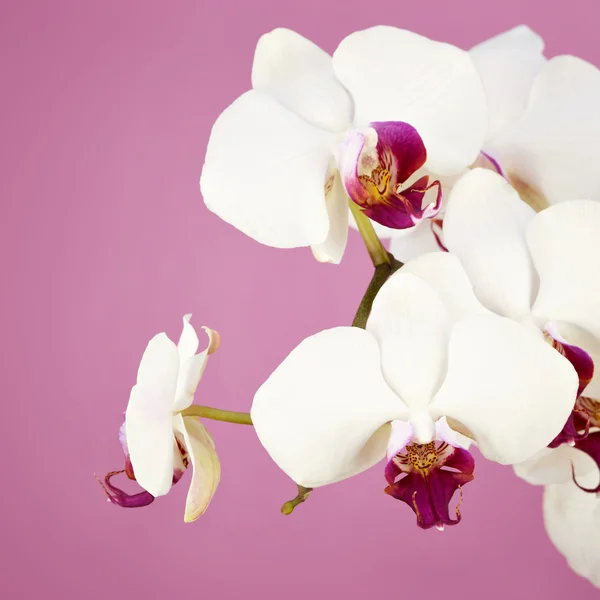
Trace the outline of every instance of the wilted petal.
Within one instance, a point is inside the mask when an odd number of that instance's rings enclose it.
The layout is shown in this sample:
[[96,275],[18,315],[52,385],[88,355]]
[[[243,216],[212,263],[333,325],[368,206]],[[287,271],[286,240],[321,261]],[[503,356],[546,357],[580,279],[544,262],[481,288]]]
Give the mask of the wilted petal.
[[551,442],[561,429],[573,408],[578,384],[577,374],[570,363],[533,331],[511,320],[493,315],[478,315],[460,321],[452,331],[449,347],[448,375],[431,406],[432,418],[444,416],[455,419],[472,432],[480,450],[489,459],[504,464],[513,464],[524,461]]
[[177,346],[163,333],[153,337],[146,349],[138,371],[138,383],[132,388],[126,412],[126,433],[131,462],[136,478],[140,485],[154,496],[164,495],[171,489],[173,470],[173,451],[174,437],[172,427],[172,408],[176,390],[179,361]]
[[312,42],[295,32],[284,28],[278,28],[260,38],[255,53],[252,74],[252,84],[254,89],[272,96],[285,107],[315,126],[333,131],[340,131],[349,126],[353,116],[353,105],[351,97],[334,75],[331,57]]
[[573,56],[560,56],[547,61],[536,78],[531,92],[529,105],[523,117],[516,126],[495,140],[489,150],[495,158],[499,159],[504,169],[540,191],[550,203],[576,198],[592,198],[600,201],[600,171],[596,166],[595,157],[600,156],[600,121],[597,117],[600,100],[600,71],[593,65]]
[[597,273],[600,262],[600,202],[588,200],[574,200],[562,202],[543,211],[532,220],[527,232],[527,242],[540,279],[540,286],[533,310],[540,318],[563,321],[580,327],[600,339],[600,278]]
[[489,114],[489,126],[486,138],[486,143],[492,142],[498,135],[503,133],[521,117],[528,105],[530,92],[536,75],[545,63],[545,59],[543,55],[544,43],[541,37],[525,25],[521,25],[485,41],[472,48],[469,53],[481,77],[486,94]]
[[535,215],[534,211],[521,200],[516,191],[499,175],[486,169],[475,169],[461,178],[454,187],[447,204],[444,220],[444,242],[449,251],[458,256],[472,283],[476,295],[486,307],[504,316],[516,318],[529,314],[536,282],[536,277],[525,239],[526,228]]
[[108,500],[112,503],[121,507],[130,508],[136,508],[149,505],[156,499],[149,492],[144,491],[134,494],[130,494],[115,486],[111,481],[114,476],[126,473],[126,470],[120,471],[110,472],[105,476],[104,481],[97,479],[104,491]]
[[370,334],[358,328],[341,327],[324,331],[306,339],[294,349],[256,393],[251,413],[256,432],[261,442],[278,466],[300,485],[314,487],[341,480],[369,468],[384,457],[390,432],[389,422],[395,419],[406,420],[408,411],[402,402],[387,385],[382,376],[380,351],[376,341]]
[[547,532],[551,540],[558,550],[567,560],[571,568],[580,575],[588,579],[596,586],[600,588],[600,501],[596,495],[587,493],[581,490],[572,482],[562,484],[546,486],[544,497],[544,519]]
[[311,125],[285,108],[270,96],[252,90],[240,97],[220,115],[213,127],[200,182],[206,206],[223,219],[259,242],[272,246],[285,248],[322,243],[328,234],[329,226],[324,190],[328,165],[337,141],[336,135]]
[[411,32],[384,25],[351,34],[343,40],[334,54],[333,63],[335,73],[351,94],[355,103],[355,123],[362,127],[373,121],[404,121],[416,128],[427,147],[427,167],[436,174],[445,175],[456,173],[473,162],[481,149],[487,126],[487,113],[483,86],[468,53],[450,45],[436,42]]
[[219,461],[212,438],[200,420],[195,417],[183,417],[178,415],[174,417],[174,427],[182,435],[187,453],[191,462],[193,471],[187,498],[184,518],[185,522],[192,522],[201,516],[207,508],[215,492],[219,482],[221,470]]

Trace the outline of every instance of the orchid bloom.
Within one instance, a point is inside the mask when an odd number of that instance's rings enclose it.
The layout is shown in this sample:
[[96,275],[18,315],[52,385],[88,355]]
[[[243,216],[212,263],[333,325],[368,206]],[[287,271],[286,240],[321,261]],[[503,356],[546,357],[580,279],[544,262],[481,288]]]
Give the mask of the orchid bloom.
[[[126,466],[124,471],[112,472],[107,475],[103,486],[110,501],[120,506],[135,507],[147,505],[156,497],[167,494],[173,485],[178,482],[191,461],[193,473],[186,502],[184,520],[189,523],[202,515],[212,499],[220,478],[220,465],[211,436],[198,418],[180,414],[193,403],[194,395],[210,354],[217,350],[220,336],[214,331],[204,327],[209,339],[208,347],[197,355],[199,340],[190,322],[191,314],[183,317],[183,330],[177,345],[163,333],[156,335],[148,344],[139,366],[136,386],[132,388],[125,420],[119,435],[125,456]],[[145,491],[130,496],[110,482],[113,476],[124,472],[131,480],[136,480]]]
[[[547,532],[551,540],[557,549],[566,559],[573,570],[581,576],[587,578],[595,587],[600,587],[600,497],[595,494],[590,494],[582,491],[572,482],[547,486],[544,493],[544,520]],[[596,486],[598,476],[589,475],[584,480],[585,486]]]
[[212,129],[200,182],[205,205],[220,217],[263,244],[282,248],[311,246],[317,260],[338,263],[345,250],[348,226],[348,195],[371,219],[396,228],[411,228],[421,220],[435,216],[440,207],[441,195],[438,177],[458,174],[476,160],[486,131],[487,113],[482,83],[468,54],[453,46],[433,41],[409,31],[380,26],[351,34],[342,41],[332,57],[301,35],[286,29],[277,29],[259,39],[252,69],[252,90],[243,94],[220,115]]
[[557,435],[570,412],[579,380],[572,365],[532,330],[484,309],[478,302],[455,256],[439,254],[443,262],[436,274],[447,282],[447,288],[437,291],[424,279],[401,269],[386,282],[375,299],[366,329],[340,327],[319,332],[298,345],[255,394],[251,414],[259,439],[279,467],[303,487],[316,487],[345,479],[371,467],[387,455],[384,474],[389,486],[384,491],[411,507],[421,528],[456,524],[461,519],[457,506],[455,520],[450,515],[449,504],[455,492],[473,479],[474,464],[464,432],[474,439],[485,457],[503,464],[517,464],[548,444]]
[[[521,25],[475,46],[469,52],[480,76],[485,90],[489,116],[489,123],[477,165],[486,166],[503,174],[519,192],[522,198],[537,210],[562,201],[577,198],[600,200],[600,173],[590,158],[600,155],[600,121],[595,117],[600,103],[600,71],[593,65],[573,56],[559,56],[546,60],[543,54],[544,42],[538,35],[526,26]],[[436,217],[436,223],[423,223],[413,230],[405,232],[384,231],[385,235],[393,238],[389,250],[400,260],[407,261],[426,252],[444,249],[443,236],[440,231],[443,209]],[[448,195],[455,181],[451,180],[444,186],[444,198]]]
[[[594,363],[600,359],[600,282],[594,275],[600,262],[600,203],[590,200],[565,201],[537,213],[520,199],[516,191],[499,175],[487,170],[475,169],[466,175],[455,185],[448,201],[444,223],[444,239],[449,251],[461,261],[463,271],[469,277],[478,300],[488,309],[516,321],[546,337],[574,366],[580,378],[580,385],[572,399],[574,410],[553,445],[564,442],[573,443],[600,463],[600,436],[592,434],[585,440],[597,409],[592,398],[600,398],[600,376],[594,373]],[[435,288],[447,286],[446,279],[427,275],[420,259],[406,265],[412,272],[426,278]],[[556,455],[562,474],[553,477],[566,477],[571,470],[564,471],[563,451]],[[548,470],[549,462],[544,451],[538,458],[544,458],[543,469]],[[440,253],[429,261],[440,262],[444,255]],[[588,424],[583,426],[577,424],[584,416]],[[527,475],[534,480],[538,475]],[[530,471],[529,463],[523,469]]]

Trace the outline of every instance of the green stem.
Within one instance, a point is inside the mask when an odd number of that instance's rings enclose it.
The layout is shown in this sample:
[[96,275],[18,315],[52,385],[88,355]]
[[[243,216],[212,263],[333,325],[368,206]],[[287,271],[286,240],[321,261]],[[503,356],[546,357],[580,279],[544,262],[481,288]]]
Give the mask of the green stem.
[[398,261],[389,253],[388,258],[389,262],[376,266],[374,274],[357,310],[353,321],[352,326],[364,329],[371,311],[373,302],[376,296],[383,285],[392,274],[402,266],[402,263]]
[[390,258],[378,237],[369,218],[363,214],[358,205],[349,199],[349,206],[363,240],[374,266],[377,267],[384,264],[390,264]]
[[306,488],[298,484],[297,483],[298,492],[297,496],[293,499],[289,501],[284,503],[281,508],[282,514],[287,515],[292,513],[296,506],[306,501],[312,491],[313,488]]
[[252,425],[251,417],[249,413],[228,411],[200,405],[192,405],[181,412],[182,416],[193,416],[227,422],[248,425]]

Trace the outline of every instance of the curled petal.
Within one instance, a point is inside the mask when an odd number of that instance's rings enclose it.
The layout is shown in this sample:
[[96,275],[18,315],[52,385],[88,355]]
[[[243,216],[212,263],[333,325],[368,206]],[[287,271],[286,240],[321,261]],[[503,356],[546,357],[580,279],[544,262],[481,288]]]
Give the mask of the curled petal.
[[[577,440],[574,446],[576,449],[581,451],[588,455],[595,463],[599,470],[600,468],[600,431],[597,431],[588,435],[586,438]],[[576,476],[577,474],[573,466],[573,479],[576,485],[582,490],[591,493],[596,493],[600,492],[600,483],[596,486],[592,488],[585,487],[578,482]]]
[[192,467],[193,471],[187,498],[184,518],[184,522],[192,522],[201,516],[206,511],[219,483],[221,470],[219,461],[212,438],[199,419],[195,417],[182,417],[178,415],[174,420],[176,429],[183,437],[184,442]]
[[104,482],[97,478],[105,493],[109,501],[116,505],[127,508],[136,508],[148,505],[153,502],[155,498],[148,491],[143,491],[132,495],[125,492],[112,484],[111,480],[114,476],[125,473],[126,470],[110,472],[105,476]]
[[251,412],[253,422],[260,441],[280,468],[299,484],[305,487],[315,487],[338,481],[364,471],[384,457],[390,432],[389,422],[397,419],[407,421],[408,409],[388,386],[382,376],[380,351],[376,341],[368,332],[357,328],[340,327],[321,332],[303,341],[282,363],[256,393]]

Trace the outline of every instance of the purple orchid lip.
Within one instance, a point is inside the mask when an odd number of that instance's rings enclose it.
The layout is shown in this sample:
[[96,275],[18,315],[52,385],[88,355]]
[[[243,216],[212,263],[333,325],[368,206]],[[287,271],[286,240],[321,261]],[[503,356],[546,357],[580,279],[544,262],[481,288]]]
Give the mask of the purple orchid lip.
[[575,445],[579,441],[587,438],[590,425],[590,415],[584,404],[580,400],[583,392],[594,376],[594,363],[590,355],[579,347],[569,344],[555,330],[550,324],[545,330],[546,339],[551,342],[552,346],[572,364],[579,378],[579,384],[573,410],[562,430],[548,446],[553,449],[563,444]]
[[[426,163],[427,154],[423,141],[414,127],[404,122],[386,121],[388,122],[374,122],[369,125],[377,133],[377,142],[374,148],[369,146],[366,135],[358,131],[350,131],[340,152],[339,163],[340,171],[345,188],[349,196],[362,210],[371,219],[390,228],[405,229],[413,227],[423,219],[433,217],[441,210],[442,194],[440,182],[436,180],[430,183],[428,176],[424,176],[405,188],[402,187],[409,178]],[[433,188],[437,188],[436,200],[423,208],[423,201],[426,193]]]
[[[446,526],[458,525],[462,518],[459,508],[462,501],[462,487],[474,479],[474,459],[468,451],[461,448],[456,448],[445,442],[431,442],[427,444],[410,444],[405,447],[406,453],[397,453],[386,465],[385,476],[389,485],[384,489],[385,493],[407,504],[416,515],[418,526],[424,529],[435,527],[441,530]],[[449,503],[458,489],[461,498],[455,509],[455,520],[450,517]]]
[[146,491],[143,491],[132,495],[125,492],[112,484],[111,480],[115,475],[126,474],[130,480],[135,478],[130,477],[126,469],[110,472],[106,475],[103,483],[98,477],[97,479],[104,491],[108,499],[114,504],[126,508],[136,508],[149,505],[154,501],[155,497]]

